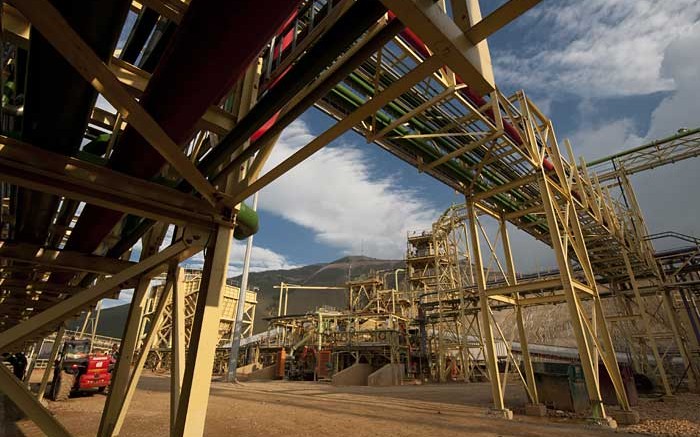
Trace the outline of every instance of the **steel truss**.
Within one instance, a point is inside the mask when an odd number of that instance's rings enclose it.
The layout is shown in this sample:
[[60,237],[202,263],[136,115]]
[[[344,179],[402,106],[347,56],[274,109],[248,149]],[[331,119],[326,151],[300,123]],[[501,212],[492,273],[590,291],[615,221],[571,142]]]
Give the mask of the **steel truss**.
[[[172,362],[173,340],[180,336],[179,332],[174,334],[180,324],[184,329],[184,346],[186,351],[189,345],[201,279],[201,272],[192,270],[184,271],[178,269],[177,293],[184,299],[184,305],[176,301],[171,297],[165,305],[156,334],[156,338],[150,347],[150,352],[147,361],[148,367],[154,370],[162,370],[169,369]],[[238,303],[239,287],[226,285],[221,306],[221,315],[218,330],[217,350],[229,345],[234,327]],[[242,323],[242,337],[249,337],[253,332],[257,296],[256,292],[247,290]],[[158,301],[155,297],[163,295],[165,286],[170,286],[168,282],[155,286],[152,290],[153,301],[149,302],[150,309],[148,313],[157,313]],[[227,361],[223,355],[219,354],[214,366],[214,372],[218,374],[224,373],[227,368]]]

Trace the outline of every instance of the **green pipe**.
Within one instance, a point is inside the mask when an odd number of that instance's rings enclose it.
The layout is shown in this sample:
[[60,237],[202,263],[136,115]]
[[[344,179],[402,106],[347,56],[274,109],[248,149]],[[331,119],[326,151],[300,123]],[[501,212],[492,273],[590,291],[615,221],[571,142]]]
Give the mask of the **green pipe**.
[[[363,79],[359,75],[355,74],[350,77],[353,84],[358,86],[360,92],[364,91],[367,95],[374,95],[374,88],[368,82]],[[459,145],[448,139],[437,138],[433,141],[440,143],[443,148],[455,150]],[[427,133],[432,132],[430,128],[419,120],[415,118],[409,121],[416,126],[421,133]],[[485,169],[484,170],[485,175],[496,184],[501,184],[506,182],[500,175],[494,174]],[[397,112],[400,116],[405,114],[407,111],[392,102],[386,106]],[[466,161],[471,165],[476,165],[481,156],[474,158],[470,155],[466,155],[461,158]],[[416,106],[423,102],[414,99],[410,94],[406,93],[402,96],[412,104]],[[391,86],[391,80],[384,75],[380,80],[386,87]],[[525,199],[518,193],[513,193],[518,200],[524,201]],[[372,65],[367,65],[368,72],[372,74]],[[507,203],[512,206],[510,202]]]
[[240,211],[237,216],[235,229],[234,230],[234,238],[238,240],[243,240],[255,234],[259,229],[259,217],[256,211],[244,203],[241,203]]
[[[374,89],[371,85],[356,74],[351,74],[350,79],[369,95],[374,95]],[[415,125],[420,132],[424,133],[428,133],[432,130],[426,125],[416,118],[412,118],[410,123]],[[433,141],[439,142],[443,148],[455,150],[456,145],[451,141],[441,138],[437,138]],[[497,184],[507,183],[501,177],[484,169],[486,176]],[[393,102],[390,102],[387,106],[396,112],[400,115],[404,115],[407,111],[402,108]],[[476,159],[469,155],[465,155],[461,158],[465,160],[471,165],[477,165],[479,157]],[[410,102],[416,106],[422,103],[414,99],[410,99],[410,95],[406,92],[405,97],[409,100],[414,100]],[[383,77],[382,80],[383,85],[388,86],[391,84],[389,78]],[[519,200],[523,201],[524,199],[518,195]]]
[[[365,101],[343,84],[338,84],[332,92],[336,95],[353,106],[358,107],[365,103]],[[415,139],[411,139],[407,141],[415,146],[425,154],[433,159],[439,158],[429,146],[422,141]],[[448,162],[444,164],[454,173],[465,180],[471,182],[471,177],[461,169],[454,162]],[[518,209],[516,205],[509,201],[502,193],[493,197],[507,210],[514,211]],[[392,120],[387,116],[378,111],[377,116],[377,121],[386,126],[390,124]],[[405,111],[392,102],[386,106],[389,106],[401,115],[405,114]],[[409,132],[400,126],[391,131],[403,136]],[[522,218],[528,222],[533,222],[538,219],[528,214]],[[363,88],[367,87],[360,78],[355,75],[353,79],[359,81],[359,85]],[[542,226],[537,226],[542,230],[547,230]],[[413,119],[409,122],[416,122]],[[482,188],[482,184],[477,184]],[[368,90],[372,90],[371,86]],[[473,158],[469,160],[473,162]]]
[[589,167],[619,158],[645,149],[654,147],[660,144],[683,138],[696,133],[700,133],[700,127],[690,130],[686,130],[662,139],[658,139],[637,147],[615,154],[592,161],[588,162],[585,166]]

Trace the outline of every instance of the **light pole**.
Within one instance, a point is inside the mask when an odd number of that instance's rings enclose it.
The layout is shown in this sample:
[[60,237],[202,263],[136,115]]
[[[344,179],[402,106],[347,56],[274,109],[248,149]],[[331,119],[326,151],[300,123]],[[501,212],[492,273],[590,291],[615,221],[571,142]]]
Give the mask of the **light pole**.
[[[247,240],[246,251],[245,251],[242,275],[238,299],[237,312],[232,333],[231,344],[228,367],[227,382],[236,382],[236,376],[238,356],[240,346],[242,327],[242,323],[244,311],[248,281],[251,254],[253,246],[253,234]],[[253,199],[253,211],[257,211],[258,196],[259,192],[256,192]]]

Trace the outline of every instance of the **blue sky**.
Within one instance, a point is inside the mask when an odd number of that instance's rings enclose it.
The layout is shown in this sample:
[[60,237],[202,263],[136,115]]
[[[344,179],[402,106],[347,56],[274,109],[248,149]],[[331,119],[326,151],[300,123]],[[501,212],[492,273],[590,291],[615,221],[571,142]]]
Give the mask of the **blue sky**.
[[[575,153],[591,160],[675,132],[678,128],[700,126],[700,62],[696,53],[700,42],[700,7],[696,1],[592,1],[545,1],[489,39],[497,85],[507,94],[523,88],[553,120],[559,139],[571,138]],[[261,192],[261,230],[255,237],[255,245],[277,255],[271,264],[259,259],[261,265],[284,267],[329,261],[348,254],[403,258],[405,230],[426,228],[450,203],[464,201],[450,189],[352,133],[348,133]],[[648,221],[652,231],[670,229],[700,235],[696,222],[697,210],[684,217],[669,213],[671,206],[682,211],[685,200],[675,193],[698,182],[697,163],[691,160],[632,178],[643,207],[654,214]],[[277,162],[331,125],[331,119],[312,109],[284,133],[271,162]],[[529,241],[527,236],[515,234],[516,257],[521,253],[523,271],[549,265],[554,261],[546,249]],[[490,8],[498,7],[498,2],[482,2]]]

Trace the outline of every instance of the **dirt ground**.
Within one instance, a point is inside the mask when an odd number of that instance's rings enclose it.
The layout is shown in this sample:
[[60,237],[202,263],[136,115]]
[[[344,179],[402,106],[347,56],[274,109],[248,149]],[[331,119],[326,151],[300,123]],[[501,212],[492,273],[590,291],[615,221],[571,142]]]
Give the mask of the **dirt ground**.
[[650,399],[640,398],[640,404],[635,408],[640,414],[640,424],[626,428],[631,431],[647,435],[675,437],[695,437],[700,436],[700,395],[687,393],[681,393],[670,399]]
[[[213,382],[205,431],[205,435],[278,436],[342,435],[364,436],[390,435],[407,436],[444,436],[464,433],[473,436],[516,436],[520,437],[561,436],[613,436],[615,431],[568,419],[528,417],[518,413],[526,403],[523,388],[515,384],[508,385],[507,403],[516,413],[512,422],[485,415],[491,399],[489,384],[484,383],[387,387],[334,387],[329,384],[308,382],[260,381],[233,385],[221,382]],[[147,373],[142,378],[120,435],[124,437],[149,436],[167,436],[169,409],[169,378]],[[47,406],[65,426],[77,436],[95,436],[106,396],[95,394],[57,403],[49,401]],[[27,435],[37,435],[34,425],[22,420],[17,426]]]

